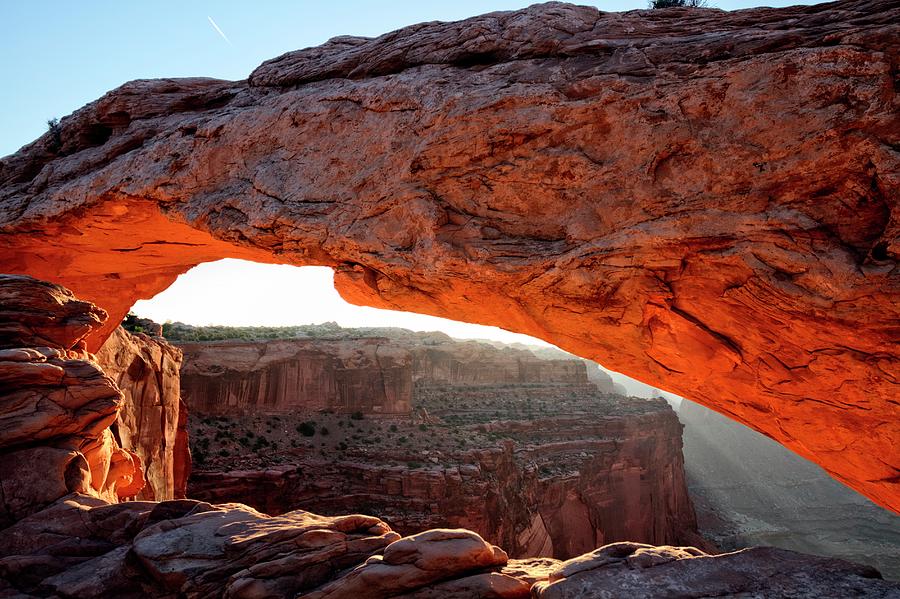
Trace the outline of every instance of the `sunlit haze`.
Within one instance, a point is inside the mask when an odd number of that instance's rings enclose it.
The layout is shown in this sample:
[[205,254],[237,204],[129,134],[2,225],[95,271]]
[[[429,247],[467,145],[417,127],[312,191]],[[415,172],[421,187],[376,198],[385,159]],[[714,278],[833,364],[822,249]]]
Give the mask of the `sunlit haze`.
[[240,260],[227,259],[200,265],[180,277],[173,285],[150,300],[138,301],[132,310],[137,314],[160,322],[175,321],[198,325],[261,326],[283,326],[320,323],[333,321],[344,327],[400,327],[418,331],[442,331],[456,338],[482,338],[511,343],[515,342],[550,345],[536,339],[497,328],[459,322],[426,315],[355,306],[343,300],[333,286],[333,271],[326,267],[297,267],[286,265],[259,264]]

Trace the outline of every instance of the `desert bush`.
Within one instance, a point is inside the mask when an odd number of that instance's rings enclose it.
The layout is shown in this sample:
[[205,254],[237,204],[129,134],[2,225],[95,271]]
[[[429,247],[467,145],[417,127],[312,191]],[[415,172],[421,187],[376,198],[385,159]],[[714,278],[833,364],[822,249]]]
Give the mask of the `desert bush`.
[[51,150],[54,152],[58,152],[62,147],[61,129],[58,118],[52,118],[47,121],[48,132],[51,134]]
[[708,6],[706,0],[650,0],[649,8],[656,9],[677,7],[681,7],[704,8]]
[[315,435],[316,429],[316,423],[312,421],[306,421],[299,424],[296,428],[297,432],[306,437],[311,437]]
[[350,418],[353,420],[363,420],[364,416],[362,412],[360,411],[356,411],[351,414]]

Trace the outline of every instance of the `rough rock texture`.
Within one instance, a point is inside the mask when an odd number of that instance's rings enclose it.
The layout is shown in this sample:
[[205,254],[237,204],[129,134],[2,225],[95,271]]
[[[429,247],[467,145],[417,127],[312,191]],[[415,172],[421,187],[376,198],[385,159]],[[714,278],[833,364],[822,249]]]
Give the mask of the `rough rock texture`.
[[181,371],[181,383],[184,400],[193,412],[200,414],[287,413],[298,411],[327,410],[341,412],[386,413],[409,414],[411,407],[412,380],[410,354],[404,349],[381,338],[360,340],[283,340],[248,342],[183,343],[179,345],[184,353],[184,366]]
[[[605,366],[707,405],[771,436],[883,505],[900,510],[897,418],[900,225],[900,109],[897,86],[900,9],[893,0],[849,0],[778,9],[637,11],[621,14],[553,3],[451,23],[424,23],[373,39],[341,38],[267,62],[241,82],[197,78],[134,81],[61,120],[60,127],[0,162],[0,269],[57,281],[102,306],[118,321],[137,298],[153,296],[194,264],[223,257],[336,267],[336,287],[348,301],[490,324],[534,335]],[[90,340],[95,350],[112,331],[112,323]]]
[[588,381],[586,363],[571,356],[566,359],[542,359],[530,351],[500,344],[475,341],[459,341],[440,333],[412,334],[404,335],[396,341],[407,346],[413,356],[412,365],[413,380],[433,384],[460,385],[493,385],[539,383],[558,383],[572,385],[585,385]]
[[144,485],[140,457],[119,445],[109,429],[123,403],[123,396],[112,380],[92,361],[93,357],[82,349],[71,348],[81,346],[84,335],[104,321],[106,314],[91,304],[78,300],[66,289],[23,276],[0,275],[0,408],[0,528],[36,511],[68,493],[79,492],[110,500],[134,496]]
[[69,290],[58,285],[28,277],[0,274],[0,349],[42,346],[56,347],[66,350],[83,349],[83,340],[93,330],[100,327],[107,318],[106,312],[91,303],[80,300]]
[[215,506],[191,500],[110,504],[84,495],[71,495],[5,529],[0,537],[0,594],[7,596],[86,598],[115,596],[124,599],[183,596],[235,599],[298,597],[335,599],[349,597],[458,599],[608,597],[677,597],[746,596],[810,598],[837,596],[883,598],[899,596],[900,583],[883,581],[872,567],[769,548],[757,548],[712,557],[692,547],[657,547],[632,543],[616,543],[563,563],[555,560],[508,560],[505,553],[468,530],[433,530],[402,539],[379,519],[360,515],[329,517],[298,511],[271,518],[239,504]]
[[577,597],[625,597],[637,599],[731,597],[790,597],[796,599],[818,599],[824,597],[897,597],[900,592],[900,584],[883,581],[873,568],[839,560],[811,556],[774,548],[758,547],[712,557],[692,547],[655,547],[634,543],[617,543],[600,548],[593,552],[565,562],[550,572],[548,580],[536,583],[533,588],[533,597],[543,599],[569,599]]
[[684,425],[684,459],[688,487],[702,533],[723,550],[730,551],[756,545],[768,545],[801,552],[841,558],[874,566],[887,578],[900,580],[900,516],[882,509],[831,478],[817,466],[797,456],[775,442],[698,404],[683,399],[676,412]]
[[143,465],[147,484],[136,499],[162,500],[183,498],[190,461],[182,408],[179,373],[182,357],[181,351],[161,338],[131,333],[118,326],[97,353],[97,362],[114,381],[124,395],[124,400],[111,430],[120,446],[138,455]]

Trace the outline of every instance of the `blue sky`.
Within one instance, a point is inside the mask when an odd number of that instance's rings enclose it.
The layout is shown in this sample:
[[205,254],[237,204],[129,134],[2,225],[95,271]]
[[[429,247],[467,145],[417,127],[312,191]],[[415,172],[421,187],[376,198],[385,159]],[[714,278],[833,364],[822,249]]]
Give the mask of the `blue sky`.
[[[449,2],[305,0],[241,1],[167,1],[151,2],[86,0],[72,1],[3,0],[0,4],[0,82],[0,156],[8,155],[45,132],[48,118],[64,116],[129,80],[141,78],[201,76],[243,80],[260,62],[288,51],[321,43],[338,34],[374,36],[417,22],[433,20],[455,20],[490,11],[516,9],[533,3],[526,0],[456,0]],[[710,0],[717,6],[728,10],[758,5],[783,6],[805,2],[783,1]],[[612,12],[646,7],[646,0],[614,0],[586,3]],[[210,16],[232,42],[227,44],[209,23]]]

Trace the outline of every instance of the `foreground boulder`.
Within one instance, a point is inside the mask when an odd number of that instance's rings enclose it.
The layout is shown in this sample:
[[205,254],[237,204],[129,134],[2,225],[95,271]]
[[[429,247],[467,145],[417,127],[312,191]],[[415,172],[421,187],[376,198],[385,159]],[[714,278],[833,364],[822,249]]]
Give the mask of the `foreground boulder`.
[[635,599],[725,597],[784,597],[818,599],[824,597],[900,597],[900,584],[882,581],[876,569],[839,560],[815,557],[781,549],[758,547],[712,557],[692,547],[657,547],[632,543],[617,543],[600,548],[590,553],[563,563],[549,574],[548,580],[536,583],[533,589],[534,596],[544,599],[567,599],[577,597],[626,597]]
[[785,597],[862,597],[883,598],[900,596],[900,583],[885,581],[870,567],[771,548],[754,548],[714,557],[694,548],[617,543],[565,562],[551,559],[509,560],[504,552],[467,530],[432,530],[402,539],[378,518],[359,515],[327,517],[299,511],[272,518],[240,504],[213,505],[191,500],[110,504],[84,495],[71,495],[3,530],[0,536],[0,596],[85,598],[208,597],[234,599],[302,597],[308,599],[414,598],[419,599],[493,599],[625,597],[643,598],[732,596]]
[[95,351],[137,298],[150,298],[195,264],[224,257],[336,268],[337,289],[352,303],[438,315],[525,332],[645,382],[696,400],[772,437],[881,504],[900,511],[900,421],[895,417],[900,368],[896,323],[900,317],[900,153],[900,98],[896,84],[900,30],[900,7],[892,0],[847,0],[812,6],[734,11],[670,9],[619,14],[553,3],[456,22],[415,25],[374,39],[345,37],[269,60],[240,82],[196,78],[132,81],[62,120],[59,127],[0,163],[0,269],[58,281],[111,312],[112,320],[88,341]]

